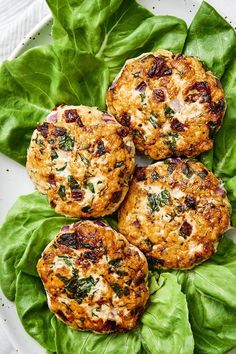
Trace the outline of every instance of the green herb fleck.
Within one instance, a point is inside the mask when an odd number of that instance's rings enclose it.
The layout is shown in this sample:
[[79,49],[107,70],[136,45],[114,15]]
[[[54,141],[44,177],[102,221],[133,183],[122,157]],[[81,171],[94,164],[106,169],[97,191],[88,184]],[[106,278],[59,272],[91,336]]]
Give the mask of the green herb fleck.
[[84,317],[80,317],[79,319],[81,323],[84,323],[85,319]]
[[176,140],[179,136],[179,134],[171,132],[169,133],[163,136],[165,137],[163,138],[167,138],[167,141],[163,142],[170,147],[169,148],[173,150],[176,149],[176,142],[177,144]]
[[124,291],[123,290],[120,286],[120,285],[116,283],[111,283],[113,284],[110,284],[113,290],[120,299],[124,294]]
[[152,249],[153,245],[152,241],[148,238],[144,240],[146,244],[149,249]]
[[57,278],[59,278],[65,285],[69,280],[69,279],[63,276],[59,273],[56,274]]
[[121,167],[124,163],[124,161],[119,161],[117,162],[116,162],[114,167],[116,168]]
[[60,136],[58,137],[59,143],[59,148],[65,151],[72,151],[72,150],[74,146],[74,141],[70,136],[65,134],[65,135]]
[[93,287],[97,284],[98,280],[97,281],[91,276],[84,278],[78,279],[78,277],[77,276],[73,276],[66,285],[65,288],[65,290],[73,294],[74,297],[78,303],[81,303],[86,296],[87,298],[87,296]]
[[68,175],[68,181],[71,189],[79,189],[80,187],[78,183],[75,178],[71,175]]
[[102,181],[98,181],[97,184],[98,186],[98,184],[102,184],[103,182]]
[[95,317],[99,317],[94,311],[96,310],[92,310],[92,316]]
[[114,259],[109,261],[108,264],[109,264],[115,267],[119,267],[121,265],[122,259],[123,258],[117,258],[119,259]]
[[65,169],[67,166],[67,162],[64,164],[65,165],[60,168],[56,168],[56,171],[61,171],[65,170]]
[[130,291],[128,287],[125,287],[123,292],[125,296],[128,296],[130,293]]
[[161,207],[162,207],[165,205],[170,205],[171,203],[171,198],[169,193],[167,189],[163,189],[158,195],[156,193],[150,194],[148,194],[148,205],[150,208],[152,212],[159,211]]
[[160,177],[160,175],[155,171],[154,170],[151,174],[151,177],[152,181],[155,181],[159,179]]
[[144,138],[142,134],[137,130],[133,130],[132,133],[132,134],[134,137],[138,137],[144,140]]
[[170,108],[172,107],[166,106],[165,109],[165,116],[169,118],[173,117],[175,113],[176,112],[172,109]]
[[85,184],[85,188],[88,189],[93,193],[95,193],[94,185],[90,182],[86,182]]
[[192,174],[193,176],[193,171],[192,171],[187,163],[184,163],[182,167],[182,170],[183,174],[189,178],[191,178]]
[[64,201],[68,198],[66,198],[65,187],[64,185],[60,185],[58,192],[58,194],[63,201]]
[[89,160],[87,158],[82,155],[80,155],[81,160],[84,164],[84,165],[88,167],[89,165]]
[[38,145],[44,146],[44,144],[43,140],[42,140],[38,138],[38,133],[35,139],[35,143]]
[[127,276],[129,273],[125,271],[120,270],[116,270],[115,272],[118,276],[119,274],[119,277]]
[[146,97],[146,93],[145,92],[141,92],[140,94],[141,102],[143,103]]
[[157,128],[158,127],[158,123],[157,121],[159,117],[159,115],[152,112],[149,119],[150,123],[152,124],[154,128]]
[[86,206],[82,208],[82,212],[86,213],[90,211],[91,210],[91,206],[89,205]]
[[131,285],[132,281],[132,279],[130,279],[125,282],[128,286]]
[[58,158],[58,155],[55,149],[52,149],[51,154],[51,159],[53,160]]
[[72,263],[67,256],[59,256],[57,257],[63,259],[66,265],[71,266],[72,266]]

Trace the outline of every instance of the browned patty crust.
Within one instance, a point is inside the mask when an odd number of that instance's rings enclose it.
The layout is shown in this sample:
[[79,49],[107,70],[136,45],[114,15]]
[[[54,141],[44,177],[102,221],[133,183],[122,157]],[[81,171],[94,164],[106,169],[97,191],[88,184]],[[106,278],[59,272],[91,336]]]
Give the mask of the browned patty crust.
[[181,156],[192,157],[211,149],[213,145],[212,136],[220,128],[225,110],[224,92],[219,81],[211,72],[206,70],[202,63],[195,57],[180,54],[176,55],[164,50],[159,50],[154,53],[144,54],[137,58],[131,59],[126,62],[121,72],[114,81],[107,94],[107,101],[108,111],[123,125],[130,128],[133,135],[136,148],[153,159],[158,160],[173,156]]
[[208,258],[215,253],[220,237],[230,226],[230,216],[231,208],[224,189],[221,183],[213,173],[208,171],[202,163],[190,160],[182,160],[178,158],[173,158],[144,167],[137,167],[128,193],[120,209],[118,227],[120,232],[125,235],[130,242],[138,247],[146,256],[151,267],[167,269],[190,268]]
[[42,193],[47,195],[56,212],[70,216],[83,217],[98,217],[113,213],[119,206],[128,190],[129,182],[132,176],[135,164],[134,160],[135,152],[133,141],[128,128],[121,126],[113,117],[94,108],[82,106],[67,106],[61,105],[54,110],[45,122],[37,127],[33,134],[27,157],[27,170],[37,189]]
[[82,221],[63,228],[46,248],[38,262],[37,269],[42,280],[47,294],[49,307],[61,320],[74,329],[80,329],[106,333],[127,331],[135,327],[149,297],[149,293],[147,280],[148,268],[146,259],[139,249],[128,243],[125,237],[103,223],[96,221]]

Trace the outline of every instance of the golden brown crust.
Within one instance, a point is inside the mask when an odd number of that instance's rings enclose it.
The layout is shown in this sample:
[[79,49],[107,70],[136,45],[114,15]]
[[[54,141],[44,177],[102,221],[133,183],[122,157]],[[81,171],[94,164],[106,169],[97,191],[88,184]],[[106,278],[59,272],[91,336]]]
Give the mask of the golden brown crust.
[[127,331],[135,327],[140,316],[144,309],[149,296],[147,280],[148,268],[146,258],[135,246],[129,244],[126,238],[101,222],[82,221],[63,228],[51,243],[47,246],[38,262],[37,269],[42,280],[47,294],[49,307],[59,318],[72,328],[106,333]]
[[202,64],[197,58],[183,55],[174,55],[170,52],[162,50],[156,52],[144,54],[140,57],[128,60],[121,72],[114,81],[107,94],[107,103],[109,112],[114,115],[119,122],[125,126],[129,127],[132,131],[136,148],[152,158],[158,160],[173,156],[181,156],[192,157],[211,149],[213,145],[212,135],[220,128],[225,110],[224,94],[219,81],[210,71],[206,71]]
[[178,158],[174,158],[145,167],[136,168],[135,175],[127,195],[120,209],[118,227],[120,232],[125,235],[130,242],[138,247],[146,256],[150,264],[156,268],[172,269],[183,268],[190,268],[208,258],[215,253],[220,237],[230,227],[230,216],[231,208],[225,192],[218,179],[199,162],[188,160],[182,160]]
[[119,206],[128,190],[129,182],[133,172],[135,151],[132,139],[127,128],[122,127],[113,117],[94,108],[82,106],[65,106],[61,105],[50,114],[47,121],[37,127],[33,134],[27,157],[27,170],[37,189],[42,193],[48,195],[51,205],[55,207],[56,212],[70,216],[85,217],[98,217],[113,213]]

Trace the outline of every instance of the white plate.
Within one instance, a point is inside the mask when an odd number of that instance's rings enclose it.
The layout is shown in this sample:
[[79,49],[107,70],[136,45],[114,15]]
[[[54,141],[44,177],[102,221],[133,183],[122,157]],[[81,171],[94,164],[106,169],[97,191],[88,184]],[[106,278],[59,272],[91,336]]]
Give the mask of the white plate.
[[[18,196],[33,192],[33,187],[26,173],[25,168],[0,153],[0,178],[1,182],[0,187],[0,223],[2,222],[7,212]],[[19,354],[41,354],[45,353],[44,349],[25,332],[20,322],[16,312],[15,305],[6,299],[0,289],[0,324],[4,326],[5,330],[13,345]],[[201,1],[197,0],[142,0],[138,1],[154,13],[161,15],[173,15],[184,19],[189,25],[196,12]],[[51,37],[50,33],[52,21],[49,15],[31,31],[27,37],[16,49],[9,59],[13,59],[26,50],[37,45],[46,44],[51,42]],[[235,0],[209,0],[208,2],[214,6],[235,28],[236,26],[236,4]],[[236,350],[230,352],[236,354]],[[235,20],[230,20],[230,18]]]

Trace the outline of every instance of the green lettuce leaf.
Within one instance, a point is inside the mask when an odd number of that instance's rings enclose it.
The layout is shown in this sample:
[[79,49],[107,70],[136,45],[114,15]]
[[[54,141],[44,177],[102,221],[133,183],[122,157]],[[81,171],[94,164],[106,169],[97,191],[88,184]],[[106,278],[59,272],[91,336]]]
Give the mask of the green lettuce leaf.
[[[26,331],[42,345],[46,350],[62,354],[68,352],[72,354],[77,354],[78,347],[83,347],[82,353],[96,353],[133,354],[140,353],[143,346],[147,352],[155,354],[154,345],[163,354],[168,347],[173,354],[178,354],[186,352],[191,353],[193,348],[193,340],[188,319],[188,312],[185,299],[175,278],[172,274],[162,274],[157,283],[156,276],[152,276],[150,281],[151,295],[149,305],[141,320],[140,325],[137,329],[125,334],[99,335],[92,333],[72,330],[56,318],[48,309],[46,296],[43,286],[36,269],[36,265],[45,247],[64,225],[72,223],[76,220],[55,214],[53,209],[48,205],[47,198],[36,192],[29,195],[20,197],[9,212],[3,226],[0,230],[0,246],[3,250],[0,254],[0,284],[5,295],[11,300],[15,300],[18,314]],[[102,221],[110,224],[111,218],[103,218]]]
[[39,343],[45,348],[50,351],[56,352],[55,339],[54,341],[55,333],[54,329],[52,325],[52,321],[55,316],[49,310],[47,305],[47,301],[42,282],[39,278],[31,276],[20,271],[17,277],[16,300],[15,298],[18,315],[26,331]]
[[227,66],[235,55],[236,51],[236,35],[234,30],[223,17],[222,18],[213,7],[206,2],[203,1],[190,26],[184,49],[184,54],[191,55],[199,57],[216,76],[220,78],[226,70]]
[[78,354],[78,348],[82,354],[92,353],[97,354],[103,353],[106,354],[127,354],[132,353],[136,354],[140,353],[141,345],[140,339],[137,335],[135,330],[125,334],[100,335],[89,332],[85,332],[73,330],[56,318],[54,314],[48,308],[46,295],[40,278],[36,277],[20,272],[17,279],[16,305],[18,314],[26,331],[46,349],[60,354],[68,353],[73,354]]
[[[0,250],[1,248],[0,257],[0,285],[7,298],[13,301],[15,297],[16,287],[17,267],[26,249],[30,239],[44,223],[47,218],[51,219],[53,217],[56,224],[58,219],[59,221],[58,229],[62,225],[68,223],[68,219],[62,217],[54,212],[54,211],[49,205],[46,197],[41,195],[37,192],[18,198],[13,206],[8,213],[5,221],[0,230]],[[29,265],[29,270],[31,269],[31,265]],[[44,235],[48,235],[46,231]],[[62,222],[61,219],[65,219]]]
[[[227,99],[228,107],[223,126],[216,137],[214,149],[201,157],[203,162],[225,181],[233,209],[233,223],[236,227],[236,153],[234,132],[236,112],[236,63],[233,58],[235,54],[235,33],[229,24],[207,3],[203,2],[190,28],[185,46],[186,26],[182,20],[169,16],[155,16],[134,1],[116,0],[69,1],[47,0],[54,16],[53,29],[54,44],[32,49],[11,62],[7,61],[0,66],[0,150],[20,163],[25,164],[27,147],[36,124],[44,119],[54,106],[61,103],[94,105],[105,109],[105,93],[110,82],[127,59],[148,51],[164,48],[178,53],[184,48],[184,53],[197,56],[207,64],[214,74],[221,76]],[[188,272],[163,273],[157,281],[155,275],[151,279],[151,294],[150,303],[140,322],[138,329],[127,334],[101,335],[71,330],[55,317],[48,309],[44,290],[35,268],[41,252],[63,225],[74,221],[58,215],[49,206],[46,198],[36,193],[19,198],[9,213],[0,231],[0,287],[10,300],[16,300],[17,311],[26,330],[51,354],[78,354],[78,348],[85,353],[152,353],[193,353],[193,340],[188,318],[187,300],[193,334],[196,341],[195,353],[222,354],[236,346],[236,296],[234,288],[236,269],[236,247],[226,238],[220,245],[218,253],[210,260]],[[183,294],[175,279],[181,284]],[[216,51],[214,43],[220,43]]]
[[195,352],[200,354],[221,354],[225,353],[236,346],[236,290],[235,286],[236,282],[236,246],[232,241],[225,237],[220,243],[217,254],[207,261],[191,270],[185,272],[181,271],[176,272],[177,277],[179,282],[182,286],[182,291],[186,294],[190,318],[191,325],[195,341]]
[[74,104],[81,104],[97,106],[101,109],[105,108],[104,96],[108,85],[109,80],[108,71],[100,60],[87,53],[77,53],[71,50],[65,50],[55,53],[53,46],[43,46],[29,50],[17,59],[11,62],[5,61],[0,68],[0,122],[1,126],[0,135],[0,150],[5,154],[23,165],[26,160],[26,153],[31,137],[32,133],[38,122],[44,120],[50,111],[57,105],[61,103]]
[[236,117],[236,64],[235,56],[236,52],[236,34],[233,28],[207,3],[203,2],[194,18],[189,30],[184,49],[184,53],[188,55],[195,55],[205,62],[215,75],[219,77],[223,76],[221,81],[225,94],[227,105],[227,110],[224,118],[222,127],[216,135],[214,142],[214,146],[212,150],[199,156],[199,159],[212,171],[225,182],[225,186],[232,205],[232,224],[236,226],[236,139],[235,131]]
[[204,155],[202,162],[211,167],[214,173],[219,177],[223,179],[232,207],[232,222],[233,226],[236,226],[236,155],[236,136],[235,132],[236,118],[236,61],[234,58],[222,79],[222,83],[225,93],[227,104],[227,110],[223,121],[223,125],[215,137],[214,147],[212,151]]
[[[185,296],[180,290],[180,286],[177,284],[176,277],[171,274],[162,274],[158,283],[153,275],[151,282],[151,294],[150,304],[146,312],[141,319],[140,327],[127,333],[121,334],[96,334],[91,332],[77,331],[71,329],[55,317],[48,308],[46,296],[40,279],[20,271],[17,278],[16,304],[18,314],[26,331],[46,349],[61,354],[67,353],[74,354],[78,354],[78,348],[80,348],[80,352],[84,354],[92,353],[97,354],[103,353],[106,354],[137,354],[141,353],[141,347],[142,345],[147,353],[166,353],[167,348],[172,354],[189,353],[193,353],[194,344],[191,329],[188,320],[188,313]],[[170,312],[169,318],[166,317],[166,310]]]
[[213,166],[214,170],[216,174],[227,179],[232,177],[236,175],[236,138],[235,134],[236,114],[236,61],[235,58],[232,62],[225,75],[223,76],[222,83],[224,89],[227,102],[227,109],[222,128],[219,131],[215,140]]
[[105,94],[111,80],[120,69],[126,59],[146,51],[163,47],[177,52],[182,50],[187,33],[186,25],[183,20],[172,17],[159,17],[155,16],[134,1],[117,0],[109,1],[105,0],[79,1],[63,1],[49,0],[48,3],[52,10],[54,17],[53,34],[54,44],[33,48],[11,62],[5,61],[0,68],[0,151],[23,165],[26,160],[26,153],[32,133],[38,122],[44,120],[50,111],[58,104],[82,104],[105,109]]
[[98,58],[103,59],[113,73],[116,74],[127,58],[133,57],[145,52],[160,48],[172,50],[174,52],[181,52],[183,47],[187,32],[187,27],[183,20],[170,16],[155,16],[141,5],[137,4],[135,0],[124,1],[118,0],[106,1],[102,0],[86,2],[86,0],[74,1],[71,0],[64,2],[52,0],[47,0],[48,4],[51,9],[54,16],[54,21],[52,35],[54,39],[56,47],[71,47],[78,51],[85,51],[89,53],[93,53]]
[[142,343],[147,352],[153,354],[179,353],[180,354],[193,353],[194,345],[193,337],[188,317],[188,309],[185,295],[181,292],[180,287],[175,276],[169,273],[161,273],[158,283],[153,276],[152,278],[150,290],[151,294],[151,303],[141,319],[141,331]]

